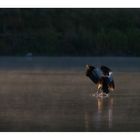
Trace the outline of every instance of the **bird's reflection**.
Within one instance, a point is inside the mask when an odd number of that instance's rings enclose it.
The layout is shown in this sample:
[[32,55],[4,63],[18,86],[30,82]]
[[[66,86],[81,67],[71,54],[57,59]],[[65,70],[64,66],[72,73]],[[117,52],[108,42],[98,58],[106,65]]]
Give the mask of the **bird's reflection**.
[[113,106],[113,98],[111,97],[106,99],[102,98],[97,98],[97,114],[95,118],[96,118],[96,125],[97,129],[99,129],[104,125],[108,125],[108,128],[112,128],[112,120]]
[[91,112],[85,112],[85,127],[86,131],[90,131],[90,129],[93,129],[93,127],[98,131],[106,130],[107,132],[107,130],[112,128],[113,110],[113,97],[104,98],[100,97],[97,97],[96,102],[97,107],[95,111]]

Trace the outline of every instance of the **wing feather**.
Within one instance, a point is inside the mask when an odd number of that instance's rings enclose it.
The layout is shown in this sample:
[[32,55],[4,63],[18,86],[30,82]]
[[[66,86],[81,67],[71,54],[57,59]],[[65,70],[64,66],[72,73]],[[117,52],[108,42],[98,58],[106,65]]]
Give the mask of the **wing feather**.
[[101,77],[101,73],[100,69],[97,68],[91,65],[86,65],[86,76],[88,76],[96,85],[98,83]]

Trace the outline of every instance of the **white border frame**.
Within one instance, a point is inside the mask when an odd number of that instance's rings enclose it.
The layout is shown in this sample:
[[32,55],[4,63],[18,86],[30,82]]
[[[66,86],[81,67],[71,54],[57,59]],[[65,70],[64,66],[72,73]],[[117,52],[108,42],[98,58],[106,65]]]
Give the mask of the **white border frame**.
[[136,8],[140,8],[140,1],[138,0],[0,0],[0,7],[7,8],[12,8],[10,7],[17,8],[38,8],[36,7],[41,8],[132,8],[130,7]]

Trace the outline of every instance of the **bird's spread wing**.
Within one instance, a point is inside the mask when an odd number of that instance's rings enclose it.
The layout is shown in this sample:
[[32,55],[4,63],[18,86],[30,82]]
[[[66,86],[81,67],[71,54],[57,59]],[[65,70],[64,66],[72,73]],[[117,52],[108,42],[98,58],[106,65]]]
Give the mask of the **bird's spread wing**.
[[95,84],[99,83],[99,82],[101,78],[101,72],[102,74],[101,70],[95,67],[90,65],[86,65],[86,76],[88,76]]

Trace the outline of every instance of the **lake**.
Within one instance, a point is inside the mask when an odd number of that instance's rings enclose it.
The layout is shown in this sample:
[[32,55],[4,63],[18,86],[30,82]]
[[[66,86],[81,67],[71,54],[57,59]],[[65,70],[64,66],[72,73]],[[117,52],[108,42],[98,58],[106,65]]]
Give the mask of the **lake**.
[[[130,58],[120,57],[0,57],[0,131],[17,132],[89,132],[113,132],[119,132],[140,131],[140,58],[128,57]],[[85,64],[91,64],[97,66],[106,65],[112,69],[116,86],[115,91],[111,93],[108,98],[98,98],[94,96],[96,89],[94,84],[85,75]]]

